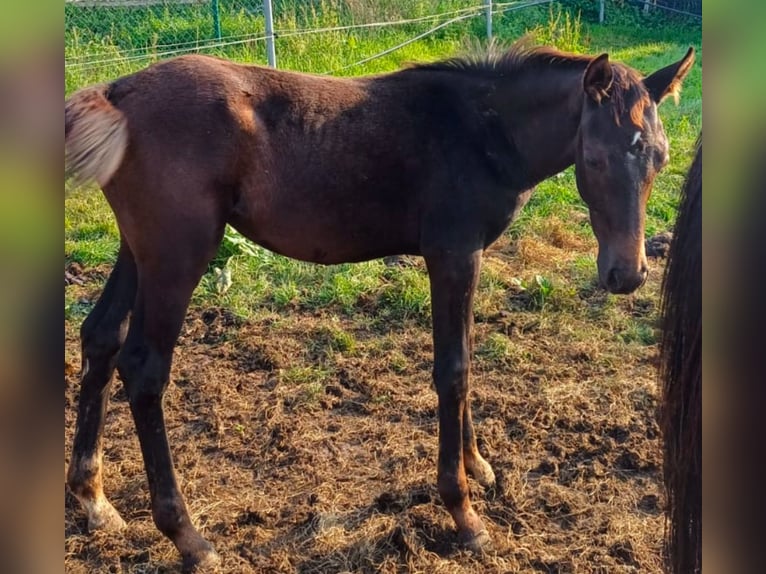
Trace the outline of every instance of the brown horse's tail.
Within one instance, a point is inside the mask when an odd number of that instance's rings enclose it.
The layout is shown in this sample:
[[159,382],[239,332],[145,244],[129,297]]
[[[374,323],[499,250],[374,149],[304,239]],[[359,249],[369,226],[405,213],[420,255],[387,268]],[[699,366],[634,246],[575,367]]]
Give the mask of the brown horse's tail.
[[128,142],[128,133],[127,120],[123,113],[110,102],[107,96],[109,85],[101,84],[82,89],[65,101],[65,172],[67,177],[71,176],[79,183],[95,181],[102,187],[107,184],[119,167],[123,159]]
[[702,362],[702,151],[700,134],[696,155],[686,179],[663,283],[663,334],[661,342],[661,373],[663,381],[663,410],[661,424],[664,436],[664,474],[668,507],[669,526],[665,541],[667,571],[673,574],[696,574],[701,572],[702,544]]

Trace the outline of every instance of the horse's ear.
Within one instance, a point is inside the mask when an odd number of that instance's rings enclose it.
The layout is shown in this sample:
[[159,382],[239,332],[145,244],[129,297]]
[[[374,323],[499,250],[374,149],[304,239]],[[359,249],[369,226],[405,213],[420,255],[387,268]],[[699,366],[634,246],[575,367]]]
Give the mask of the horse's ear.
[[645,86],[653,100],[658,104],[662,102],[668,95],[672,95],[677,104],[682,82],[693,66],[695,55],[694,47],[690,47],[685,56],[677,62],[655,72],[643,80]]
[[607,53],[604,53],[591,61],[586,69],[583,79],[583,87],[587,95],[596,102],[600,103],[603,97],[608,97],[613,80],[613,70]]

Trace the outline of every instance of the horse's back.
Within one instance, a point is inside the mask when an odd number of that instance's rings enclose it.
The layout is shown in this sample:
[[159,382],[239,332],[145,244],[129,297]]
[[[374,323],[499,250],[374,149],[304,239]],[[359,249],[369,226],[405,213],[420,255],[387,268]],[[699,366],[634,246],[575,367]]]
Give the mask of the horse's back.
[[[230,221],[254,240],[292,257],[328,262],[340,259],[365,259],[381,252],[413,250],[413,214],[403,188],[414,183],[412,173],[419,163],[412,141],[396,147],[391,140],[392,127],[385,124],[395,106],[387,106],[380,97],[369,94],[367,81],[316,76],[243,65],[208,56],[190,55],[160,62],[110,83],[105,97],[125,117],[130,139],[121,167],[104,189],[120,223],[146,218],[150,209],[162,220],[186,214],[187,218],[196,218],[199,211],[215,212],[218,221]],[[357,249],[364,236],[378,234],[382,244]],[[303,247],[306,234],[317,238],[311,248]]]
[[[293,258],[329,263],[369,259],[391,254],[419,252],[423,221],[463,221],[473,209],[476,225],[499,226],[494,222],[486,223],[482,205],[464,191],[497,184],[488,173],[484,121],[469,104],[478,85],[457,74],[398,72],[365,78],[335,78],[243,65],[207,56],[184,56],[156,64],[111,83],[108,98],[126,117],[131,140],[122,167],[106,196],[125,194],[115,188],[131,188],[132,203],[155,204],[158,211],[195,209],[202,203],[256,242]],[[150,185],[152,190],[135,191]]]

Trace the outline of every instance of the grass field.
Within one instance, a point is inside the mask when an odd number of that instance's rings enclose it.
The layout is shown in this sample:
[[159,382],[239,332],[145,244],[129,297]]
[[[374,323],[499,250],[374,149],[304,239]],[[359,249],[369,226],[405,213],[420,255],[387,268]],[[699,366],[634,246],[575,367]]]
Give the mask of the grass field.
[[[663,521],[658,449],[656,363],[658,291],[663,261],[655,260],[646,286],[627,298],[607,295],[595,288],[595,244],[571,169],[541,184],[522,215],[487,253],[476,302],[475,359],[472,392],[481,449],[502,479],[496,493],[486,493],[471,483],[476,509],[487,519],[496,549],[481,559],[456,550],[449,518],[436,492],[436,397],[431,387],[430,293],[422,260],[389,268],[380,261],[327,268],[288,260],[247,243],[229,230],[212,268],[197,288],[173,369],[173,381],[165,402],[179,475],[195,520],[223,555],[225,572],[658,572]],[[529,31],[540,41],[575,51],[602,52],[648,73],[682,56],[688,46],[699,49],[679,105],[665,103],[660,110],[671,143],[671,163],[657,179],[648,210],[647,235],[671,229],[681,183],[701,126],[701,28],[675,19],[643,18],[632,11],[617,12],[607,27],[585,21],[545,5],[495,16],[495,36],[506,43]],[[66,499],[67,572],[172,572],[176,567],[174,548],[154,529],[135,435],[121,386],[116,384],[105,436],[105,490],[128,521],[129,529],[117,534],[86,534],[83,513],[72,498]],[[78,326],[96,300],[118,248],[117,226],[101,194],[93,189],[68,190],[65,210],[66,269],[80,280],[65,287],[67,362],[67,451],[71,443],[79,384]],[[130,60],[135,48],[179,41],[202,28],[209,15],[188,8],[155,23],[150,14],[132,10],[129,31],[117,14],[92,20],[90,32],[68,28],[66,54],[72,62],[86,53],[111,55],[115,61],[98,67],[72,67],[66,73],[66,92],[143,67],[148,61]],[[337,70],[408,39],[434,24],[286,37],[276,42],[279,67],[314,72]],[[454,0],[376,3],[375,11],[359,0],[278,4],[276,29],[327,27],[362,21],[394,20],[450,11],[467,5]],[[427,61],[456,54],[484,36],[482,18],[459,22],[372,63],[343,70],[345,76],[393,70],[408,61]],[[212,51],[240,61],[265,62],[264,47],[259,42]],[[243,16],[222,16],[222,26],[228,35],[262,30],[262,21]],[[229,268],[232,286],[221,293],[215,270]],[[183,23],[187,36],[161,36],[155,29],[177,30]],[[67,7],[67,22],[76,21],[74,9]]]

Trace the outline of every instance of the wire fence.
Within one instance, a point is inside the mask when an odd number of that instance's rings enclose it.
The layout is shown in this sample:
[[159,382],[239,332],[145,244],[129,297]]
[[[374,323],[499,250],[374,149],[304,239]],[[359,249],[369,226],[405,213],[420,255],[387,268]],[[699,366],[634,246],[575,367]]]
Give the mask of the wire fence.
[[[65,18],[69,51],[65,62],[66,68],[82,68],[127,61],[155,59],[190,52],[202,52],[226,47],[306,35],[407,26],[418,24],[437,24],[429,31],[436,31],[450,24],[485,14],[488,3],[477,0],[474,4],[414,17],[307,28],[277,28],[268,34],[261,1],[193,0],[66,0]],[[488,4],[495,13],[505,9],[548,3],[552,0],[534,0]],[[312,3],[296,1],[293,8],[312,7],[314,20],[322,21]],[[239,31],[250,28],[250,32],[226,34],[229,29]],[[329,18],[345,16],[341,14],[329,14]],[[351,10],[347,16],[355,20]]]
[[[186,10],[189,26],[180,29],[170,23],[164,24],[153,19],[158,15],[153,8],[161,6],[167,15],[180,4],[202,4],[204,0],[67,0],[68,4],[111,11],[123,8],[140,6],[147,9],[144,15],[124,11],[118,14],[127,30],[131,30],[130,22],[146,19],[151,30],[149,43],[138,46],[132,46],[139,38],[130,37],[126,43],[114,23],[110,21],[109,34],[103,37],[130,47],[119,49],[119,56],[98,54],[99,48],[109,44],[93,45],[83,53],[74,53],[67,56],[65,66],[69,68],[86,67],[124,61],[161,58],[188,52],[202,52],[212,49],[264,41],[271,36],[275,39],[326,33],[400,26],[445,20],[430,30],[434,31],[449,24],[477,16],[485,6],[480,4],[413,18],[402,18],[394,20],[300,29],[276,29],[270,36],[260,29],[266,26],[258,21],[263,15],[243,7],[252,17],[251,26],[257,32],[228,35],[213,35],[205,39],[204,28],[215,28],[214,9],[210,13],[210,23],[206,22],[205,11],[197,8]],[[77,40],[83,36],[78,34],[84,28],[91,32],[97,32],[96,27],[90,24],[94,21],[85,14],[73,13],[71,17],[72,28]],[[191,40],[172,42],[161,42],[163,38],[171,35],[194,36]],[[548,2],[552,0],[541,0],[532,2],[521,2],[497,4],[498,11],[509,4],[530,5]],[[94,13],[89,16],[110,18],[111,14]],[[135,36],[143,36],[142,31],[133,29]],[[160,28],[154,25],[159,22]]]
[[646,14],[655,11],[680,15],[694,18],[702,20],[702,0],[628,0],[628,3],[642,8]]
[[[275,65],[277,54],[291,55],[305,51],[309,39],[321,50],[338,51],[363,56],[351,61],[338,55],[324,73],[330,74],[340,73],[371,62],[461,23],[479,22],[473,33],[481,34],[481,24],[488,39],[493,35],[493,17],[550,4],[553,0],[519,0],[500,2],[489,0],[381,0],[374,2],[354,0],[65,0],[65,69],[68,87],[135,70],[152,61],[187,53],[208,53]],[[626,4],[641,5],[645,11],[664,10],[701,18],[701,0],[624,0]],[[602,21],[605,0],[592,0],[591,5],[601,4]],[[571,2],[582,5],[585,0]]]

